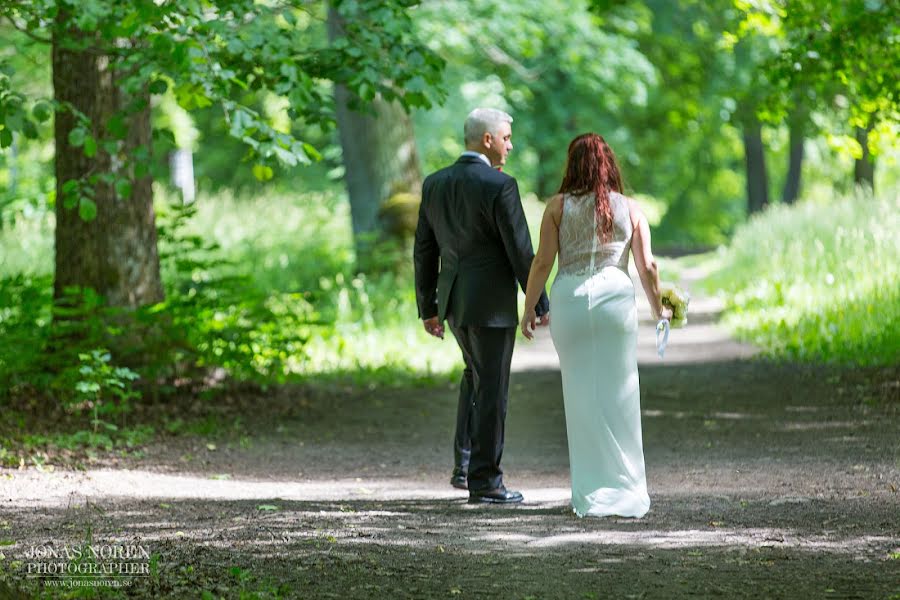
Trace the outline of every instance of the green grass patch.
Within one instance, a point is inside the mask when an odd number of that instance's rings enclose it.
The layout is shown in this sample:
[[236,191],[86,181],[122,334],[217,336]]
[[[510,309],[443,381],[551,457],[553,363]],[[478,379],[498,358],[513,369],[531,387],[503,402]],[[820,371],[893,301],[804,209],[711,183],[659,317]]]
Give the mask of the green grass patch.
[[722,251],[720,265],[709,281],[712,287],[721,291],[726,301],[725,323],[742,338],[757,344],[772,356],[815,362],[828,362],[861,365],[888,365],[900,363],[900,246],[897,235],[900,230],[900,198],[895,190],[873,197],[862,193],[821,201],[809,200],[794,206],[773,206],[738,229],[729,247]]
[[[239,434],[227,419],[245,405],[223,408],[224,396],[250,396],[275,384],[350,385],[367,389],[442,386],[459,378],[461,356],[452,338],[441,341],[426,335],[417,316],[413,280],[411,240],[394,266],[370,274],[357,273],[348,203],[342,194],[334,192],[240,199],[229,194],[199,197],[192,211],[179,210],[163,193],[157,199],[159,246],[166,301],[131,315],[142,335],[130,335],[130,327],[106,327],[102,299],[85,291],[70,304],[79,316],[79,343],[54,346],[52,281],[54,220],[48,207],[19,215],[0,230],[0,405],[8,418],[0,429],[0,465],[22,464],[82,461],[96,451],[134,453],[156,435],[187,435],[210,438]],[[170,409],[179,405],[191,409],[175,413]]]
[[[372,274],[356,273],[348,203],[341,193],[331,192],[285,197],[239,198],[227,193],[197,198],[196,212],[186,220],[172,213],[170,200],[161,194],[156,205],[161,229],[160,248],[167,300],[152,310],[171,314],[167,322],[185,338],[178,341],[194,353],[185,355],[159,344],[159,362],[163,371],[176,361],[193,360],[199,367],[223,366],[233,378],[270,383],[309,378],[349,378],[361,384],[392,385],[442,383],[458,374],[461,358],[452,340],[436,341],[425,333],[417,316],[410,246],[396,267]],[[39,212],[18,218],[14,225],[0,231],[0,354],[0,379],[11,385],[50,387],[42,378],[52,309],[53,214]],[[148,368],[139,371],[146,378],[166,373]],[[179,222],[177,237],[172,231],[173,216]]]
[[326,376],[345,375],[360,381],[388,384],[395,380],[443,381],[458,370],[460,359],[459,352],[452,340],[437,341],[426,334],[417,316],[413,279],[411,246],[405,253],[408,258],[394,269],[374,274],[356,273],[348,203],[342,194],[305,194],[296,198],[278,197],[243,199],[226,195],[200,199],[197,213],[190,226],[192,232],[219,247],[221,256],[247,275],[259,293],[297,294],[312,306],[318,326],[311,329],[303,349],[287,359],[287,369],[291,374],[303,376]]

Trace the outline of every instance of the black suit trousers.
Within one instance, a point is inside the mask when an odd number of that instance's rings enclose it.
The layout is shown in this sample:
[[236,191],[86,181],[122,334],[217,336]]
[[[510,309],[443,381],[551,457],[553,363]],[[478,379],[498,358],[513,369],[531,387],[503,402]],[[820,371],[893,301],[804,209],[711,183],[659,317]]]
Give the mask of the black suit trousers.
[[465,368],[460,386],[456,433],[454,441],[457,468],[464,467],[468,461],[468,488],[470,492],[497,488],[502,485],[502,470],[500,466],[503,451],[509,384],[510,367],[514,346],[516,327],[456,326],[450,314],[448,319],[451,330],[462,352],[465,363]]

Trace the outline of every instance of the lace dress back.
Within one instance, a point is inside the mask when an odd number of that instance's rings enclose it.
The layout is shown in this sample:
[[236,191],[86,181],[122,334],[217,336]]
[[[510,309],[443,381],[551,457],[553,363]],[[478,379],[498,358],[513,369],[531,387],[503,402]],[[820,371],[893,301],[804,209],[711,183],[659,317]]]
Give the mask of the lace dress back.
[[559,262],[558,273],[562,275],[592,275],[611,265],[627,272],[630,247],[633,232],[628,202],[624,196],[616,192],[610,192],[610,201],[613,217],[613,239],[604,243],[598,239],[595,209],[595,198],[592,193],[579,196],[563,195],[563,210],[559,232]]
[[613,238],[604,244],[597,237],[593,195],[565,196],[559,234],[559,269],[550,294],[551,335],[559,356],[567,427],[573,510],[580,516],[607,516],[642,517],[650,507],[642,445],[639,379],[636,354],[638,325],[634,285],[627,271],[632,234],[628,200],[620,194],[612,193],[610,199],[613,217]]

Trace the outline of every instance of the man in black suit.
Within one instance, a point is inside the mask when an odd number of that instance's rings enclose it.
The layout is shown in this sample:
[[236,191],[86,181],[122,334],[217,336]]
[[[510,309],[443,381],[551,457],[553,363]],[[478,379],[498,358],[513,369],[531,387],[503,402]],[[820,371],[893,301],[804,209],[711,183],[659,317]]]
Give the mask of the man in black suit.
[[[511,117],[500,110],[478,108],[468,115],[464,126],[467,151],[454,164],[432,174],[424,180],[414,251],[416,292],[419,316],[429,334],[443,339],[445,318],[465,358],[465,368],[460,388],[454,449],[455,465],[450,484],[469,491],[469,502],[502,503],[522,502],[522,494],[504,488],[501,467],[510,367],[518,319],[516,283],[525,289],[534,252],[515,179],[499,171],[511,149]],[[543,293],[535,309],[542,325],[549,323],[549,301]]]

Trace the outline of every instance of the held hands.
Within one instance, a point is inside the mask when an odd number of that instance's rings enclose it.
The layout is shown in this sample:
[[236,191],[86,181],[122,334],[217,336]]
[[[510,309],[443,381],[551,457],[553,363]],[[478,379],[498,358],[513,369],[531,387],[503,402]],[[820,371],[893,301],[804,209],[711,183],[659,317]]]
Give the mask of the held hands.
[[423,320],[424,327],[427,333],[438,338],[443,339],[445,330],[443,324],[437,316]]
[[671,321],[673,316],[673,310],[669,307],[664,305],[659,313],[659,319],[663,320],[662,319]]

